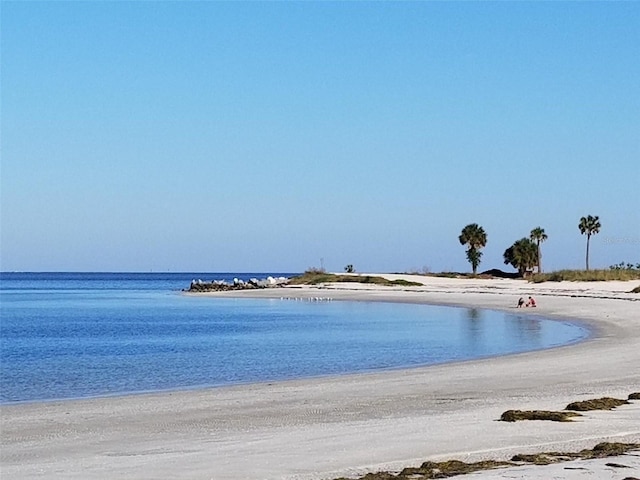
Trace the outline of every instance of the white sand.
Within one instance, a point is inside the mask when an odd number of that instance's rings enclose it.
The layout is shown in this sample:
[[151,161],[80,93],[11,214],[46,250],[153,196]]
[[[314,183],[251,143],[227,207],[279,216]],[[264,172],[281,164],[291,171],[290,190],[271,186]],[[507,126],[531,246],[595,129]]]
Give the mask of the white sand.
[[[594,337],[577,345],[524,354],[438,366],[368,374],[180,392],[62,402],[2,406],[2,449],[0,455],[1,479],[119,479],[316,480],[419,465],[424,460],[508,459],[512,454],[557,450],[570,451],[591,448],[600,441],[640,442],[640,401],[609,411],[589,412],[573,423],[532,421],[511,423],[495,421],[507,409],[562,410],[569,402],[607,396],[626,398],[629,393],[640,391],[640,295],[627,293],[640,282],[557,283],[531,284],[514,280],[467,280],[416,277],[425,287],[397,288],[344,284],[326,288],[293,288],[234,293],[240,295],[283,297],[315,297],[375,301],[422,302],[514,311],[518,296],[533,294],[539,305],[526,313],[584,320],[596,330]],[[528,466],[467,475],[468,479],[544,478],[575,479],[640,477],[640,451],[634,455],[541,467]],[[630,468],[606,466],[613,462]]]

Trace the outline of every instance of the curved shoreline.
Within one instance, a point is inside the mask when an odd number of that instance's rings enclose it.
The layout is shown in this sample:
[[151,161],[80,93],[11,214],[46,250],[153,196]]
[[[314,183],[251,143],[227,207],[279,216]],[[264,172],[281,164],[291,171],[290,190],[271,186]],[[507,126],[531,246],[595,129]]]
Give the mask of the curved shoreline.
[[[519,295],[530,292],[538,299],[537,315],[560,319],[583,320],[597,329],[590,339],[567,346],[478,360],[397,370],[186,391],[36,404],[2,405],[2,472],[10,478],[65,478],[102,479],[119,477],[136,478],[319,480],[415,465],[427,459],[456,459],[471,461],[486,458],[506,458],[515,453],[589,448],[603,440],[640,442],[640,404],[636,402],[609,412],[589,412],[579,421],[563,424],[552,422],[495,422],[502,412],[509,409],[561,409],[570,402],[603,396],[625,397],[640,387],[640,304],[637,295],[625,293],[635,286],[635,282],[610,282],[594,285],[531,285],[509,280],[473,281],[429,278],[425,286],[415,289],[334,287],[321,289],[286,289],[286,295],[330,295],[344,299],[430,303],[511,311]],[[252,291],[250,296],[281,297],[283,289]]]
[[[529,318],[535,317],[541,321],[550,321],[565,322],[581,329],[586,334],[564,343],[545,346],[533,347],[519,351],[480,355],[472,358],[463,358],[443,360],[430,363],[421,363],[372,368],[334,373],[322,373],[285,378],[270,378],[262,380],[247,380],[230,383],[192,385],[169,387],[162,389],[155,389],[92,394],[74,397],[46,398],[0,402],[0,408],[13,406],[47,404],[106,399],[145,395],[164,395],[181,392],[191,392],[232,387],[239,387],[260,384],[272,384],[299,380],[303,381],[307,380],[312,381],[344,376],[363,375],[375,373],[391,372],[478,361],[484,359],[506,357],[527,353],[533,353],[548,350],[567,347],[584,342],[596,336],[596,327],[584,321],[566,317],[560,318],[554,318],[531,311],[527,311],[524,315]],[[353,300],[341,299],[340,301],[349,302],[403,304],[411,304],[469,310],[470,306],[419,302],[408,302],[397,299],[391,300]],[[515,315],[519,313],[506,309],[497,309],[481,308],[482,311]],[[250,295],[243,295],[242,291],[232,293],[233,298],[249,298]],[[209,292],[205,295],[215,297],[219,292]],[[202,293],[189,293],[188,296],[202,296]],[[283,300],[294,300],[295,296]]]

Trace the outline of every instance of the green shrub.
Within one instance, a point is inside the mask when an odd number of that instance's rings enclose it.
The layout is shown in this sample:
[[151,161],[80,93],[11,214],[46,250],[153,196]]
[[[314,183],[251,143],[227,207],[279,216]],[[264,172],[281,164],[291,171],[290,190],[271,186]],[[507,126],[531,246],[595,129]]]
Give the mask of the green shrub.
[[622,262],[621,263],[613,265],[610,266],[609,269],[614,270],[636,270],[640,271],[640,263],[634,264]]

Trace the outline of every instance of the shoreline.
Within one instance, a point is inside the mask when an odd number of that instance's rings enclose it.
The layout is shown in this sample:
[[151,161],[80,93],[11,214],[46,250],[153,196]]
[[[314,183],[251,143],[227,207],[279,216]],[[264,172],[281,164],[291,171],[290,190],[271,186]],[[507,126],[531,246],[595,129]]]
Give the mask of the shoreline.
[[[523,353],[447,364],[325,377],[176,391],[40,403],[2,404],[2,472],[12,478],[71,478],[102,479],[118,477],[139,478],[319,480],[419,465],[424,460],[458,460],[505,459],[516,453],[591,448],[602,440],[640,442],[640,402],[605,412],[587,412],[581,420],[562,425],[555,422],[495,422],[502,412],[509,409],[537,409],[560,410],[570,402],[605,396],[623,398],[640,389],[640,295],[627,293],[639,282],[611,282],[559,284],[528,284],[513,280],[445,279],[419,276],[425,287],[407,288],[338,284],[323,288],[308,287],[194,294],[200,296],[277,298],[296,295],[301,297],[330,296],[336,300],[391,301],[513,311],[519,295],[532,294],[538,301],[537,309],[527,309],[527,314],[587,322],[594,333],[587,339],[570,345]],[[474,474],[474,478],[502,478],[494,469],[490,477]]]
[[[516,352],[493,354],[467,359],[457,359],[431,363],[377,368],[368,370],[339,373],[330,373],[288,378],[279,378],[231,383],[175,387],[158,390],[119,392],[73,397],[40,399],[0,402],[0,408],[24,405],[61,403],[137,396],[162,395],[183,392],[191,392],[215,389],[308,380],[311,381],[337,377],[360,375],[426,368],[436,366],[456,364],[544,351],[567,347],[588,341],[598,335],[598,326],[586,321],[565,316],[560,317],[541,314],[531,307],[518,309],[514,307],[500,308],[480,308],[480,310],[515,314],[521,312],[531,317],[538,317],[542,320],[557,321],[566,321],[586,331],[585,336],[566,343]],[[177,292],[181,295],[195,297],[213,297],[268,299],[287,301],[297,300],[328,301],[327,297],[310,297],[309,294],[318,290],[314,287],[307,288],[294,287],[285,291],[294,295],[285,297],[274,294],[283,292],[283,290],[241,290],[190,292],[185,291]],[[470,309],[468,305],[460,304],[425,302],[419,299],[399,298],[361,298],[354,294],[359,288],[348,288],[354,285],[349,283],[347,288],[329,286],[329,290],[339,290],[349,296],[341,298],[333,298],[329,300],[352,302],[430,305],[464,309]],[[328,287],[321,287],[320,290],[325,291]]]

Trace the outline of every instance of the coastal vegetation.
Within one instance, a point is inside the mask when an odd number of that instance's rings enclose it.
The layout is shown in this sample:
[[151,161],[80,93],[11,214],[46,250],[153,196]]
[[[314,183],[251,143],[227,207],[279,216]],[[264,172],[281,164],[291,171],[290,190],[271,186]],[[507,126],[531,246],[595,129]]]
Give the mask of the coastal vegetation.
[[[505,264],[510,265],[518,271],[517,276],[528,279],[535,283],[550,281],[623,281],[640,279],[640,263],[635,264],[622,262],[605,269],[591,270],[589,265],[590,255],[590,240],[592,236],[600,232],[601,224],[598,216],[589,215],[581,218],[578,227],[581,233],[587,236],[587,240],[585,260],[585,270],[565,269],[543,274],[541,244],[547,240],[548,236],[543,228],[539,226],[532,229],[528,237],[524,237],[516,241],[503,252],[503,259]],[[475,224],[465,226],[459,238],[460,243],[467,246],[467,258],[473,268],[473,277],[477,276],[476,270],[482,255],[480,249],[486,245],[487,238],[483,228]],[[494,269],[483,273],[479,277],[495,277],[508,278],[510,274]],[[430,275],[453,277],[469,276],[461,273],[446,272]],[[635,287],[631,293],[640,293],[640,287]]]
[[[465,226],[458,237],[459,244],[466,246],[466,257],[472,268],[472,273],[450,272],[432,272],[426,266],[420,273],[416,270],[409,272],[413,275],[454,278],[525,278],[534,283],[568,281],[627,281],[640,279],[640,263],[635,264],[622,262],[605,269],[591,270],[589,265],[590,247],[590,238],[600,232],[601,224],[598,216],[589,215],[581,218],[578,227],[581,233],[587,236],[585,270],[565,269],[543,274],[541,245],[549,238],[543,227],[539,226],[532,229],[527,237],[520,238],[503,252],[504,265],[509,265],[516,269],[518,273],[509,273],[495,268],[479,274],[478,269],[483,254],[482,249],[487,245],[487,235],[483,227],[474,222]],[[337,275],[326,273],[324,269],[311,268],[302,275],[293,279],[290,284],[312,284],[336,282],[349,282],[370,283],[382,285],[421,285],[401,280],[390,281],[380,277]],[[355,267],[351,264],[344,266],[344,271],[349,274],[355,273]],[[630,293],[640,293],[640,286],[633,288]]]
[[537,269],[538,273],[542,273],[542,256],[540,244],[548,239],[548,237],[543,228],[539,227],[534,228],[530,233],[530,240],[536,243],[537,255]]
[[640,263],[634,264],[622,262],[621,263],[613,265],[612,265],[608,268],[611,270],[624,270],[631,271],[635,270],[640,271]]
[[341,275],[325,272],[324,270],[311,268],[306,271],[301,275],[293,278],[289,281],[289,285],[315,285],[325,283],[359,283],[380,285],[387,286],[420,286],[423,284],[400,279],[391,281],[382,277],[366,275]]
[[[533,283],[571,281],[625,281],[640,280],[640,263],[638,266],[630,269],[625,268],[623,269],[611,267],[608,269],[588,270],[571,270],[567,269],[540,274],[536,272],[526,276],[519,272],[507,272],[497,269],[492,269],[476,274],[460,272],[434,272],[430,273],[408,272],[403,272],[407,274],[440,278],[474,278],[478,279],[509,278],[515,279],[524,277]],[[633,293],[640,293],[640,286],[632,290]]]
[[[420,271],[414,270],[408,274],[436,277],[453,278],[477,278],[481,279],[502,278],[524,278],[534,283],[570,281],[625,281],[640,280],[640,263],[622,262],[611,266],[607,269],[599,269],[593,270],[589,269],[590,243],[591,237],[600,232],[601,224],[598,216],[589,215],[581,218],[578,227],[581,233],[587,236],[585,264],[586,269],[566,269],[543,273],[541,245],[549,238],[544,229],[540,226],[533,228],[527,237],[522,237],[505,250],[503,254],[504,264],[512,266],[517,272],[507,272],[494,268],[478,274],[478,270],[483,253],[481,249],[487,245],[487,235],[483,227],[475,223],[468,224],[462,229],[458,239],[460,244],[466,246],[466,256],[472,268],[472,273],[452,272],[431,272],[427,266]],[[347,264],[344,268],[345,275],[327,273],[324,268],[311,267],[302,274],[284,282],[279,282],[277,286],[290,285],[314,285],[326,283],[360,283],[393,286],[419,286],[423,284],[400,279],[392,281],[379,276],[363,275],[355,275],[356,270],[353,264]],[[192,284],[190,290],[197,291],[254,288],[263,288],[265,285],[250,282],[230,285],[222,285],[217,282]],[[629,293],[640,293],[640,286],[635,286]]]
[[477,274],[477,269],[480,263],[482,255],[481,248],[485,247],[487,242],[487,235],[483,228],[476,223],[472,223],[463,228],[458,238],[460,244],[467,246],[466,257],[472,267],[473,274]]
[[621,281],[640,280],[640,269],[610,269],[588,270],[561,270],[548,273],[536,274],[532,275],[529,280],[534,283],[540,283],[548,281],[556,282],[567,281]]
[[599,233],[601,226],[598,216],[593,216],[589,215],[586,217],[581,217],[578,227],[581,233],[587,236],[586,251],[586,270],[589,271],[589,253],[590,239],[592,235]]
[[517,241],[510,247],[506,249],[503,255],[504,261],[505,264],[509,264],[518,270],[520,276],[523,276],[535,266],[539,264],[539,247],[534,241],[529,238],[524,237]]

